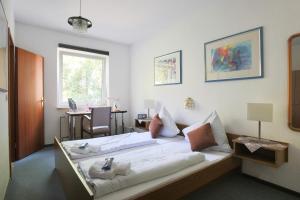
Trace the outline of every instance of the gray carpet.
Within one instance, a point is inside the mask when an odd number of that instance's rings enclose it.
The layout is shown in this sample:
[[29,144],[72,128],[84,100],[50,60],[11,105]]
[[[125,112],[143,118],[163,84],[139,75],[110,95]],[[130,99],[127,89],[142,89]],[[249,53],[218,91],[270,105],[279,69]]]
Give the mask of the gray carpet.
[[59,180],[59,178],[54,168],[54,152],[52,147],[47,147],[42,150],[14,163],[13,172],[13,176],[8,186],[5,199],[10,200],[63,200],[65,199],[63,190]]
[[[8,200],[64,200],[65,198],[58,176],[54,170],[54,155],[53,148],[46,148],[42,150],[15,163],[13,171],[13,178],[8,187],[5,199]],[[239,173],[233,173],[219,179],[197,191],[185,197],[184,200],[263,200],[300,200],[299,195],[292,194],[267,185]]]
[[215,181],[212,183],[189,195],[184,198],[184,200],[229,200],[300,200],[300,195],[291,192],[287,192],[270,185],[261,182],[257,180],[239,173],[232,173]]

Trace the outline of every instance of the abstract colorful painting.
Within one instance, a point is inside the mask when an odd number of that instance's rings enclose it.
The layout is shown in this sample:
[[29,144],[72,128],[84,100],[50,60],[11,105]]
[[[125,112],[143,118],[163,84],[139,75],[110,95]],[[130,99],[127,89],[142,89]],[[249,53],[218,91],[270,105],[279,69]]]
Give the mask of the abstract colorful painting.
[[178,84],[182,83],[181,82],[181,51],[177,51],[172,53],[157,57],[154,60],[154,84],[157,85]]
[[262,27],[258,28],[230,36],[210,42],[205,43],[205,82],[213,81],[228,80],[239,79],[254,78],[258,78],[263,76],[262,65],[262,57],[261,53],[262,49]]
[[251,51],[252,53],[251,46],[251,42],[249,41],[243,41],[243,42],[236,44],[230,44],[216,49],[212,49],[211,56],[212,54],[212,62],[213,70],[217,72],[220,71],[225,72],[230,71],[243,70],[251,68]]

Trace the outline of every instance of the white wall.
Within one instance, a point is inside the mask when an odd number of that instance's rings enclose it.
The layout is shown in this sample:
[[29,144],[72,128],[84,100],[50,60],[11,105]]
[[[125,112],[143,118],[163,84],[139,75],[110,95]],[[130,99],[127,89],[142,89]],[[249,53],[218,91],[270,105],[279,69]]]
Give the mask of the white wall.
[[[57,76],[57,51],[58,43],[62,43],[96,49],[109,51],[110,55],[109,66],[109,88],[110,96],[117,97],[120,99],[120,103],[123,108],[129,109],[129,81],[130,83],[129,75],[130,61],[129,50],[128,46],[111,42],[85,38],[59,32],[47,29],[22,24],[17,22],[16,25],[16,46],[41,55],[45,58],[44,63],[44,93],[46,102],[45,103],[45,144],[53,143],[54,136],[59,136],[59,118],[64,112],[56,108],[57,100],[57,88],[56,84]],[[67,22],[65,26],[68,26]]]
[[15,34],[15,24],[14,9],[13,10],[14,6],[14,2],[15,4],[14,0],[1,0],[1,1],[3,4],[5,11],[9,26],[13,39],[15,35],[14,32]]
[[[188,13],[182,13],[182,19],[160,31],[160,33],[147,40],[138,43],[132,46],[131,53],[131,99],[132,119],[138,113],[143,111],[143,100],[150,98],[154,99],[165,105],[178,122],[189,124],[201,119],[210,111],[216,109],[224,123],[227,132],[257,136],[257,123],[246,120],[246,102],[270,102],[274,104],[274,118],[273,123],[262,123],[262,137],[290,143],[289,154],[289,162],[278,169],[263,166],[250,162],[245,162],[243,166],[244,172],[293,190],[300,192],[300,133],[291,131],[287,126],[288,114],[288,90],[287,41],[289,36],[300,31],[298,20],[300,16],[299,10],[300,1],[296,0],[230,0],[226,1],[220,0],[192,2],[200,9],[196,12]],[[265,78],[259,79],[204,83],[204,43],[233,34],[254,28],[259,26],[264,26],[264,60]],[[154,82],[153,57],[182,49],[183,55],[183,85],[153,86]],[[184,110],[183,105],[184,98],[190,96],[196,101],[196,109],[192,111]]]
[[0,113],[1,111],[0,118],[0,159],[1,157],[0,166],[0,199],[4,199],[5,192],[6,190],[9,179],[9,147],[8,126],[8,108],[7,95],[3,93],[0,92]]
[[[1,93],[0,91],[0,199],[4,199],[5,194],[6,190],[9,180],[9,144],[8,123],[8,108],[7,93]],[[14,16],[12,6],[13,8],[13,1],[9,0],[1,0],[1,4],[2,2],[8,21],[12,36],[14,39]]]

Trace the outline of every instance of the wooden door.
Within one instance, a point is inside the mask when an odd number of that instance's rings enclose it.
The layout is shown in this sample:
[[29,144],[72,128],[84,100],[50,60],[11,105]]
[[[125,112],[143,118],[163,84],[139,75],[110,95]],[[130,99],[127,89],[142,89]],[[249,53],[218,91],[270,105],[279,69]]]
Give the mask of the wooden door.
[[17,159],[23,158],[43,148],[44,142],[44,109],[43,74],[43,57],[40,56],[20,48],[16,48],[17,70],[17,94],[18,92],[17,100],[18,104],[17,109],[18,118],[17,145]]

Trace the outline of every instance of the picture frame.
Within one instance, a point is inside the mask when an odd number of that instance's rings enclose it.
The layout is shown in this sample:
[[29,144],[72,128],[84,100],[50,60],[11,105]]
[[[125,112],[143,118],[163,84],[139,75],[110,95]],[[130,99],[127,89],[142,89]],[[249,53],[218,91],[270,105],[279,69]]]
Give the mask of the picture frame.
[[154,84],[155,86],[164,85],[181,84],[182,82],[182,52],[181,50],[160,56],[154,58]]
[[0,7],[0,92],[4,92],[4,93],[8,91],[8,25],[4,10],[1,2]]
[[232,80],[252,79],[257,78],[263,78],[264,74],[263,67],[263,27],[258,27],[253,29],[242,32],[205,43],[204,45],[205,69],[205,82],[225,81]]

